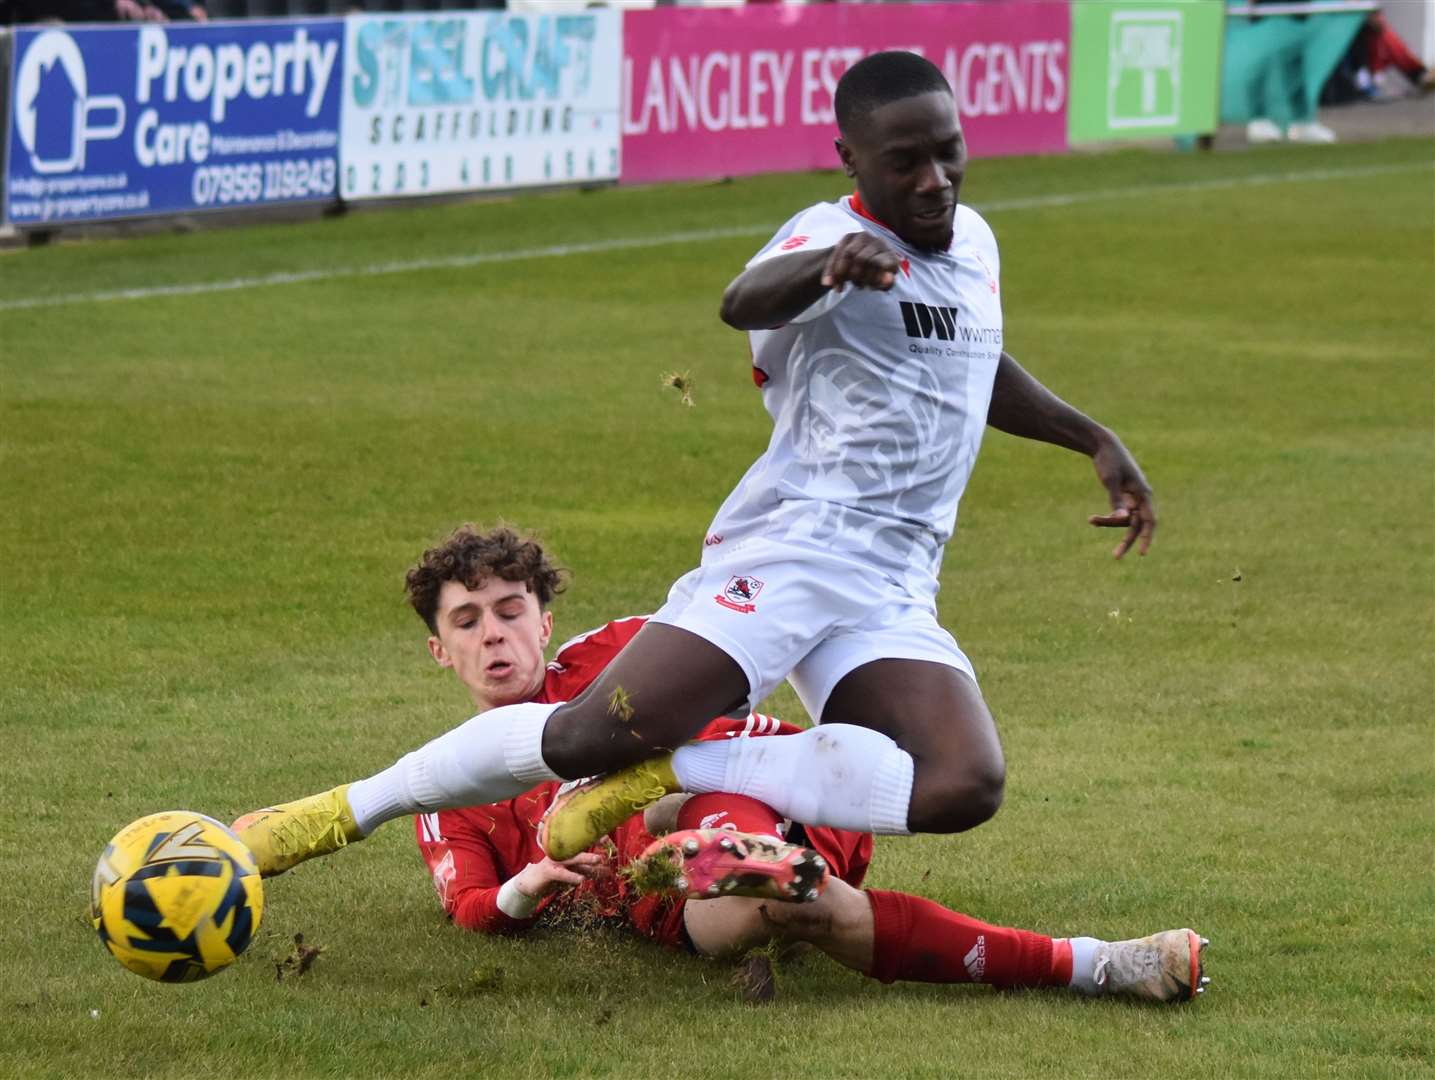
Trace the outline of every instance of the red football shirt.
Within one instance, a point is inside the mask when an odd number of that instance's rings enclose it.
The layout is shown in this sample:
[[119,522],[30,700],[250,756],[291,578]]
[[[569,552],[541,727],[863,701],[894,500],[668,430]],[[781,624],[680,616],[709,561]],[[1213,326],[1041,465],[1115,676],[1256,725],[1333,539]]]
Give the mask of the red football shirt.
[[[586,882],[577,888],[560,890],[541,899],[532,918],[516,921],[496,906],[500,886],[527,866],[545,857],[536,840],[536,827],[560,787],[557,781],[543,783],[517,798],[498,803],[421,815],[415,818],[418,843],[443,906],[456,925],[484,932],[519,932],[530,926],[552,905],[580,905],[588,915],[622,920],[645,935],[671,945],[680,944],[683,902],[667,896],[633,896],[617,876]],[[614,621],[564,644],[548,665],[543,685],[534,702],[569,701],[583,691],[642,627],[646,617],[633,617]],[[872,835],[804,825],[808,843],[826,858],[834,874],[859,886],[872,857]],[[797,733],[800,729],[758,713],[742,719],[718,718],[700,732],[700,739]],[[643,828],[642,814],[634,815],[605,838],[616,868],[636,859],[654,839]]]

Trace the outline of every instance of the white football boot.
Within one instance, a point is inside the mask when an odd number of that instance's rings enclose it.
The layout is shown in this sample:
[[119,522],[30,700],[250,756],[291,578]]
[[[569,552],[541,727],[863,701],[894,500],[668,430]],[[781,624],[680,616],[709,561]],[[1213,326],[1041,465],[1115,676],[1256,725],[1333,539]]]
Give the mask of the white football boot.
[[1094,977],[1098,994],[1127,996],[1154,1002],[1178,1002],[1191,1000],[1203,993],[1210,980],[1204,976],[1201,952],[1210,942],[1189,928],[1160,932],[1143,938],[1104,943],[1097,948]]

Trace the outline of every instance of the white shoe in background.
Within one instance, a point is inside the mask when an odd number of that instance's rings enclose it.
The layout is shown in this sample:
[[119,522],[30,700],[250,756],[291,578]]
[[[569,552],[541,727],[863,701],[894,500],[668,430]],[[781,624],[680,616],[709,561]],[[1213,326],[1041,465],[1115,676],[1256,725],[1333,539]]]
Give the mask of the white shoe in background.
[[1286,135],[1281,128],[1271,120],[1263,118],[1258,118],[1249,122],[1247,126],[1247,141],[1252,144],[1264,144],[1282,141]]
[[1333,130],[1317,121],[1311,121],[1306,123],[1292,124],[1286,129],[1286,136],[1291,142],[1314,144],[1331,144],[1337,142],[1337,136]]

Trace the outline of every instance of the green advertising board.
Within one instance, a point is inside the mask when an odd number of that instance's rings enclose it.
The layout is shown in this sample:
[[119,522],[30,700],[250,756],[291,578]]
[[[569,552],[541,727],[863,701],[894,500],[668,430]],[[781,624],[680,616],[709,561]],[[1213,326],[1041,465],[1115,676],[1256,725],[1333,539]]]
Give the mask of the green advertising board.
[[1071,142],[1199,134],[1216,130],[1224,8],[1222,0],[1161,0],[1143,3],[1133,0],[1076,0],[1072,5],[1071,89],[1068,136]]

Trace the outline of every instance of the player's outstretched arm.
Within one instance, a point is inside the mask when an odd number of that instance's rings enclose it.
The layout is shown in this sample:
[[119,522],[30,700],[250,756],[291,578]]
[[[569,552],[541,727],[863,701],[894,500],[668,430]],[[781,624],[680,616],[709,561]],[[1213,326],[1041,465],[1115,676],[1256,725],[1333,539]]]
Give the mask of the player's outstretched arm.
[[1091,457],[1100,482],[1108,490],[1111,512],[1088,517],[1089,524],[1127,530],[1112,552],[1119,559],[1135,544],[1140,555],[1145,555],[1150,548],[1157,522],[1152,491],[1138,464],[1115,433],[1061,400],[1021,367],[1008,353],[1001,354],[987,424],[1006,433],[1068,448]]
[[795,253],[768,259],[744,270],[725,290],[720,311],[721,320],[738,330],[770,329],[786,324],[817,302],[830,289],[840,289],[846,284],[885,291],[892,287],[901,260],[880,238],[861,230],[844,236],[830,248]]

